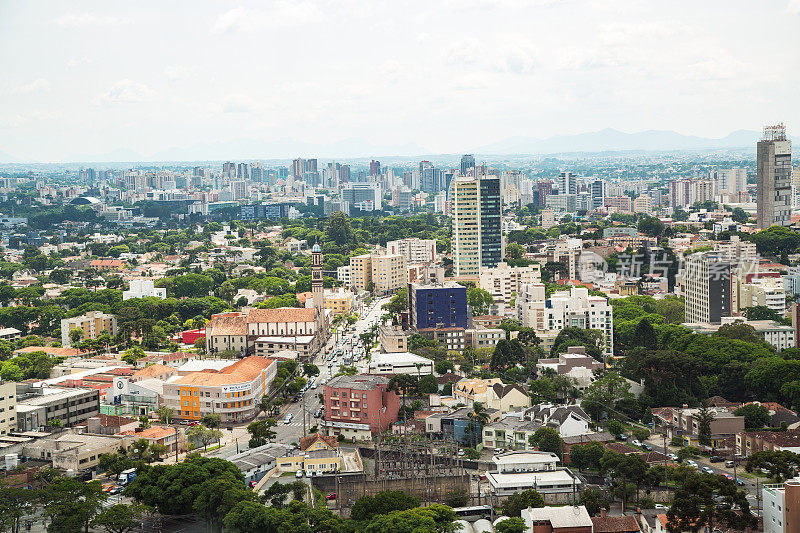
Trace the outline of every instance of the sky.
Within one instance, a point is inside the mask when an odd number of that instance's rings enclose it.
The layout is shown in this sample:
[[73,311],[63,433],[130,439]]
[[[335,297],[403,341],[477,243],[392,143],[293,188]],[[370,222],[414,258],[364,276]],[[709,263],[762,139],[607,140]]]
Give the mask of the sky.
[[624,131],[667,130],[707,137],[722,137],[737,129],[759,130],[764,124],[784,121],[791,135],[800,133],[800,0],[725,1],[497,0],[315,0],[232,2],[218,0],[113,2],[0,0],[0,152],[25,161],[58,162],[131,150],[145,159],[207,151],[215,157],[293,157],[302,153],[267,153],[336,145],[345,158],[365,144],[382,154],[466,152],[511,137],[543,138],[614,128]]

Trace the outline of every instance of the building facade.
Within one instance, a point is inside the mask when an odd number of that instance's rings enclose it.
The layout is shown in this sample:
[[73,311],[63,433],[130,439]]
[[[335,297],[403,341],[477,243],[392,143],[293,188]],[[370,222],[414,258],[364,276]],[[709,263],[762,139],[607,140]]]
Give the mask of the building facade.
[[773,126],[764,127],[764,136],[757,144],[757,226],[762,229],[775,225],[786,226],[791,225],[792,182],[791,141],[787,139],[784,124]]
[[427,285],[412,283],[408,285],[409,315],[412,327],[416,329],[431,328],[467,328],[468,324],[467,307],[467,294],[466,287],[454,282],[449,282],[439,285]]
[[61,319],[61,339],[63,347],[70,347],[72,343],[68,333],[74,329],[79,329],[83,330],[83,338],[96,339],[101,332],[106,331],[112,336],[118,334],[117,321],[115,316],[111,314],[107,314],[100,311],[90,311],[85,314],[71,318]]
[[722,317],[730,316],[732,307],[731,302],[731,267],[730,262],[724,259],[720,253],[714,252],[701,252],[690,255],[685,262],[685,271],[682,279],[685,296],[685,321],[691,323],[708,323],[717,324],[721,322]]
[[452,239],[454,270],[456,276],[468,276],[479,277],[481,266],[494,267],[502,260],[503,248],[501,229],[501,212],[500,181],[497,177],[468,178],[460,177],[452,180],[450,187],[450,197],[453,222],[453,235]]
[[386,431],[398,418],[400,403],[397,393],[388,389],[390,379],[384,376],[364,375],[345,376],[341,375],[333,378],[324,384],[323,393],[325,413],[322,425],[329,435],[342,435],[346,438],[367,439],[380,431]]

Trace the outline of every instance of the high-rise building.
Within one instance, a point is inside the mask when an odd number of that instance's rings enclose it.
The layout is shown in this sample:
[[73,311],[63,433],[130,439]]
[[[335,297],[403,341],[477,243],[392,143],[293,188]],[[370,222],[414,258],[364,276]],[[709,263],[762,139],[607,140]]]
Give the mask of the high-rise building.
[[681,281],[685,297],[685,321],[691,323],[705,323],[720,324],[722,317],[731,316],[732,303],[731,272],[731,265],[721,252],[711,251],[695,253],[687,257]]
[[560,194],[577,194],[577,176],[570,172],[562,172],[559,176],[558,181]]
[[293,160],[290,174],[296,178],[301,178],[304,173],[304,161],[301,157]]
[[366,202],[372,202],[374,211],[382,209],[382,196],[380,184],[375,183],[360,183],[354,182],[348,183],[341,189],[342,200],[347,202],[352,206]]
[[469,169],[475,168],[475,160],[474,156],[470,154],[462,155],[460,166],[460,171],[462,176],[467,176],[469,173]]
[[479,277],[481,266],[494,267],[501,261],[503,248],[501,233],[500,180],[496,177],[485,177],[478,179],[467,177],[457,177],[451,183],[450,199],[453,222],[453,256],[455,275]]
[[264,170],[260,162],[255,162],[250,164],[250,178],[253,182],[257,183],[261,183],[265,181],[264,178],[265,177]]
[[686,206],[691,205],[690,193],[691,187],[691,180],[675,180],[669,182],[670,204],[673,209]]
[[791,141],[787,139],[784,124],[765,127],[762,140],[757,143],[757,223],[759,228],[766,228],[773,225],[787,226],[791,224],[791,192],[792,180]]
[[552,192],[552,182],[548,180],[543,180],[538,182],[538,193],[539,201],[538,203],[539,207],[545,207],[547,198]]
[[407,264],[426,263],[432,262],[436,256],[436,240],[432,239],[407,238],[402,240],[388,241],[386,246],[388,255],[393,255],[400,254],[406,257]]
[[245,163],[239,163],[237,166],[237,171],[236,175],[237,179],[244,180],[249,180],[249,166]]
[[223,162],[223,168],[222,175],[228,177],[235,177],[236,173],[236,164],[232,162]]
[[735,195],[746,190],[747,186],[747,173],[745,168],[731,168],[729,169],[717,169],[710,171],[709,178],[715,181],[717,194],[724,195]]
[[370,176],[372,177],[379,176],[381,173],[381,166],[380,162],[375,160],[371,160],[370,165]]

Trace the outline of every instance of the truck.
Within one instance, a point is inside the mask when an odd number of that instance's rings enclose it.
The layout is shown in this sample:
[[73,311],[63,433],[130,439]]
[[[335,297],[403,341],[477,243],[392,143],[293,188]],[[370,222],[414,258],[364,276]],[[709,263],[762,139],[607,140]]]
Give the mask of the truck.
[[136,476],[136,468],[130,468],[120,473],[118,480],[120,484],[124,486],[131,482]]

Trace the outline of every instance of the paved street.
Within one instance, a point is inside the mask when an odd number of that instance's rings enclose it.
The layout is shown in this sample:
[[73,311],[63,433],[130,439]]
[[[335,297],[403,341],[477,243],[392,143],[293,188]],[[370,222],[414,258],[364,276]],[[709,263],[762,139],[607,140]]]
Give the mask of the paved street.
[[[322,393],[322,382],[328,380],[338,372],[345,356],[352,354],[352,345],[360,344],[359,335],[369,329],[385,312],[381,307],[391,299],[388,297],[375,300],[370,306],[361,307],[359,311],[360,317],[354,325],[355,332],[346,333],[345,330],[351,327],[341,323],[334,331],[323,348],[318,352],[313,361],[320,369],[320,375],[316,378],[317,388],[309,388],[303,395],[303,399],[297,403],[290,401],[280,409],[280,414],[276,418],[278,424],[274,429],[276,436],[273,442],[288,444],[296,443],[304,433],[303,409],[305,409],[306,432],[320,422],[321,418],[314,418],[314,413],[322,406],[319,397]],[[207,454],[219,457],[228,457],[248,448],[249,435],[246,430],[246,425],[233,428],[232,433],[223,427],[222,447]],[[342,347],[344,353],[328,361],[328,347],[333,354],[337,347]],[[285,425],[284,420],[287,414],[292,414],[292,421]],[[352,338],[352,344],[345,341]]]
[[[700,469],[707,467],[711,469],[713,473],[722,475],[727,474],[744,482],[743,488],[747,490],[748,494],[747,498],[751,506],[754,513],[758,507],[758,494],[761,489],[762,482],[756,482],[756,478],[746,477],[750,475],[745,472],[743,463],[737,465],[735,469],[726,467],[725,462],[711,463],[708,457],[699,457],[693,459],[697,464]],[[665,449],[664,442],[662,436],[658,434],[653,434],[647,441],[653,448],[654,451],[669,454],[673,453],[677,454],[679,448],[670,446],[668,442]]]

